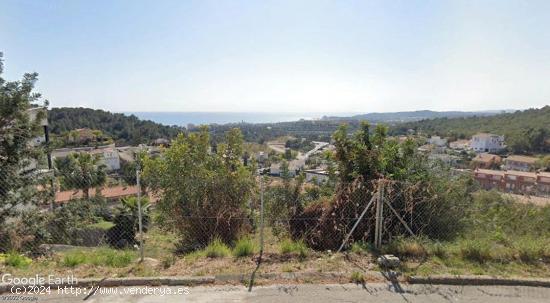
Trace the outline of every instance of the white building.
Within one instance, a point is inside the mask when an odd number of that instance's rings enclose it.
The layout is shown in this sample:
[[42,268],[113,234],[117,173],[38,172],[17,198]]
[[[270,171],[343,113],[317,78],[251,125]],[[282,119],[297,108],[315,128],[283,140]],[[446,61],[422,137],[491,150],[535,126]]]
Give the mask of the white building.
[[102,150],[102,155],[101,159],[103,163],[104,163],[109,171],[118,170],[120,169],[120,159],[119,154],[117,150],[112,148],[110,148]]
[[493,134],[484,133],[480,133],[473,136],[470,142],[470,147],[476,152],[481,152],[496,153],[502,150],[506,147],[504,143],[504,136],[497,135]]
[[439,147],[443,147],[447,145],[447,139],[442,138],[438,136],[433,136],[428,139],[429,144],[432,144]]
[[112,171],[120,169],[120,157],[119,153],[114,144],[109,145],[97,148],[93,147],[67,148],[57,149],[52,152],[53,158],[63,158],[67,156],[72,153],[88,153],[94,155],[98,155],[101,163],[105,165],[107,171]]
[[306,182],[314,182],[318,184],[324,183],[325,182],[329,179],[329,175],[327,171],[322,169],[313,169],[309,170],[304,170],[306,179]]

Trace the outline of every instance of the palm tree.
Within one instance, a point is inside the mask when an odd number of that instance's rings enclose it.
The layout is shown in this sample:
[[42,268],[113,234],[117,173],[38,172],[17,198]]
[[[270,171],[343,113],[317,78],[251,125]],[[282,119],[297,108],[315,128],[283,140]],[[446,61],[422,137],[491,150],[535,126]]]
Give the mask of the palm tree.
[[61,175],[61,180],[66,187],[76,189],[81,189],[83,192],[84,199],[89,199],[89,189],[102,186],[106,181],[105,165],[101,163],[99,158],[97,155],[93,155],[86,153],[77,153],[75,154],[71,154],[64,160],[56,161],[58,171]]

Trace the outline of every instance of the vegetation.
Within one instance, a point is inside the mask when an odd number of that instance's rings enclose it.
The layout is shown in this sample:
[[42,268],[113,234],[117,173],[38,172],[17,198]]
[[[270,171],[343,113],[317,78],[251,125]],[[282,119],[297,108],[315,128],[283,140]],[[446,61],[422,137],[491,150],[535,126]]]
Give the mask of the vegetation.
[[[135,197],[128,197],[120,200],[121,204],[116,210],[116,214],[113,220],[114,226],[108,230],[107,235],[108,242],[112,247],[121,248],[131,246],[137,243],[136,240],[136,235],[139,230],[139,216],[137,198]],[[143,232],[147,232],[150,220],[149,211],[150,204],[147,197],[142,197],[140,201],[141,202],[142,224],[142,228]]]
[[286,141],[285,146],[286,147],[291,149],[298,150],[304,152],[311,150],[315,147],[315,144],[311,141],[304,138],[304,141],[300,138],[291,138]]
[[299,256],[300,258],[304,258],[307,257],[308,253],[308,248],[304,242],[302,241],[294,241],[290,239],[285,239],[281,242],[280,246],[280,250],[281,254],[295,254]]
[[383,248],[383,252],[395,254],[406,261],[424,261],[420,267],[406,269],[417,273],[435,274],[439,272],[472,273],[497,273],[501,275],[510,271],[525,274],[524,270],[531,272],[536,272],[550,263],[550,220],[550,206],[543,207],[518,203],[496,192],[480,191],[473,195],[473,201],[464,219],[468,223],[459,236],[451,241],[439,241],[427,238],[399,238]]
[[[96,197],[89,199],[83,199],[73,200],[56,207],[53,212],[48,213],[42,220],[37,222],[38,227],[32,236],[46,243],[50,243],[76,245],[83,245],[85,242],[98,244],[102,242],[106,229],[102,226],[95,226],[100,223],[104,225],[108,222],[112,221],[112,213],[108,208],[105,200],[101,197]],[[41,237],[36,236],[41,234],[39,232],[43,233]]]
[[4,254],[0,254],[0,261],[9,266],[19,268],[27,267],[28,265],[32,263],[32,259],[15,252],[9,252],[11,253]]
[[531,109],[502,114],[491,116],[479,116],[460,118],[440,118],[400,124],[395,126],[391,132],[395,134],[405,134],[410,129],[429,135],[437,135],[454,138],[468,138],[477,133],[482,132],[489,132],[505,136],[506,143],[512,152],[517,153],[537,153],[550,151],[550,114],[550,105],[539,109]]
[[352,283],[360,284],[364,284],[365,282],[365,278],[363,273],[357,271],[353,271],[355,272],[352,272],[350,279]]
[[232,253],[229,247],[218,238],[215,238],[209,245],[204,248],[204,253],[206,257],[211,258],[220,258],[228,256]]
[[247,257],[253,255],[255,251],[255,246],[253,242],[250,238],[246,237],[240,239],[235,243],[235,247],[233,249],[233,256],[238,257]]
[[[403,143],[387,138],[387,129],[379,124],[371,134],[369,126],[365,121],[352,137],[348,136],[346,125],[342,126],[333,136],[336,148],[335,159],[338,164],[339,182],[335,196],[332,201],[323,200],[304,206],[298,206],[298,210],[290,221],[290,233],[294,239],[304,239],[309,246],[316,249],[338,249],[352,222],[349,218],[355,218],[361,213],[379,185],[386,187],[388,192],[403,194],[392,202],[394,208],[405,221],[409,222],[414,233],[427,235],[432,238],[451,238],[459,234],[462,226],[461,219],[466,205],[470,203],[470,193],[475,189],[473,181],[467,177],[452,177],[445,168],[429,164],[421,154],[417,153],[415,143],[409,140]],[[372,207],[350,237],[351,241],[373,241],[375,213]],[[406,234],[401,224],[391,224],[385,228],[388,234]]]
[[88,264],[98,266],[104,266],[118,268],[126,267],[137,258],[137,252],[126,250],[115,250],[107,248],[96,248],[94,249],[89,249],[85,250],[77,249],[72,250],[64,254],[61,261],[62,265],[68,267],[75,267],[82,264]]
[[243,140],[239,129],[233,129],[226,134],[225,142],[218,144],[216,153],[210,152],[209,135],[207,129],[203,128],[199,133],[181,134],[173,141],[172,146],[166,150],[162,157],[154,159],[147,158],[144,162],[144,176],[151,188],[161,198],[157,205],[160,212],[159,219],[166,225],[181,236],[181,250],[185,252],[203,247],[217,238],[227,244],[232,243],[245,229],[250,227],[246,218],[248,213],[245,209],[246,204],[250,199],[255,182],[252,176],[253,167],[245,167],[241,161],[243,154]]
[[[33,91],[38,75],[34,73],[24,75],[21,81],[7,81],[2,77],[3,69],[2,53],[0,51],[0,240],[5,245],[0,246],[0,253],[13,249],[19,249],[24,243],[34,241],[29,238],[22,240],[18,236],[17,226],[27,230],[24,219],[26,210],[34,206],[42,204],[51,196],[51,191],[40,193],[36,190],[40,187],[47,190],[51,189],[49,181],[51,177],[38,173],[34,167],[41,155],[44,155],[44,147],[29,144],[33,138],[37,137],[42,130],[40,123],[45,117],[45,112],[37,109],[42,106],[47,106],[47,102],[42,101],[40,94]],[[5,223],[10,219],[10,224]],[[34,112],[35,118],[31,117]]]
[[184,129],[174,126],[167,126],[147,120],[141,120],[133,115],[128,116],[123,114],[115,113],[111,113],[107,111],[84,108],[52,108],[48,113],[52,134],[68,136],[72,130],[83,128],[88,128],[100,131],[107,136],[113,138],[118,145],[127,145],[150,144],[154,139],[163,138],[169,139],[173,138]]
[[106,181],[106,166],[101,163],[99,156],[88,154],[90,153],[72,153],[67,156],[68,157],[55,159],[55,165],[57,169],[57,173],[60,178],[62,189],[79,189],[83,191],[83,195],[86,200],[90,196],[89,192],[91,188],[101,187]]

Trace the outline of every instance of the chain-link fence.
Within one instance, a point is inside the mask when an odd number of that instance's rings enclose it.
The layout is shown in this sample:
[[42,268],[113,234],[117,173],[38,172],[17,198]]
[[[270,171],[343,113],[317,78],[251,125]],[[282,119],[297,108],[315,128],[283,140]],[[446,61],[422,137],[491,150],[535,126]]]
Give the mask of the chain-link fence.
[[[474,262],[517,260],[534,264],[547,264],[550,252],[543,246],[549,239],[543,234],[548,228],[548,208],[536,208],[497,198],[495,193],[483,193],[481,198],[466,192],[457,175],[456,189],[442,189],[427,181],[409,182],[380,179],[364,182],[360,179],[349,183],[305,183],[300,177],[285,179],[263,176],[255,176],[256,184],[249,189],[253,192],[244,202],[233,196],[214,197],[216,202],[190,199],[167,203],[164,192],[152,190],[141,183],[139,167],[134,172],[137,177],[134,184],[123,180],[119,172],[101,173],[87,157],[76,167],[61,167],[53,171],[37,171],[0,176],[0,195],[2,199],[0,238],[0,252],[5,259],[15,254],[38,260],[52,258],[65,267],[77,267],[81,259],[72,260],[68,252],[77,250],[82,252],[98,250],[108,251],[107,258],[122,256],[128,260],[123,265],[145,260],[161,262],[148,271],[135,274],[178,274],[189,272],[180,267],[169,271],[181,256],[203,257],[203,267],[192,273],[200,274],[220,257],[245,258],[249,263],[234,263],[234,271],[247,271],[264,256],[272,264],[279,261],[302,260],[309,254],[318,259],[340,252],[348,252],[362,249],[370,254],[393,253],[403,258],[426,258],[431,255],[449,259],[459,256]],[[235,198],[240,203],[224,207],[225,200]],[[542,234],[541,246],[528,241]],[[225,181],[221,180],[211,186],[224,190]],[[185,263],[189,268],[197,265]],[[97,265],[102,262],[90,261]]]

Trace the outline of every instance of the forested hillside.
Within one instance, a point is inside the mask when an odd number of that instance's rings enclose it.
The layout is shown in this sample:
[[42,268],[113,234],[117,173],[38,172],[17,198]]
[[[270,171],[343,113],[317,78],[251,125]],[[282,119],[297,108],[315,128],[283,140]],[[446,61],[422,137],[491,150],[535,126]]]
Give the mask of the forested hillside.
[[546,151],[550,148],[548,141],[550,138],[550,105],[539,109],[531,109],[509,113],[501,114],[493,116],[457,118],[439,118],[399,124],[392,128],[394,134],[405,134],[409,128],[430,135],[438,135],[459,138],[468,138],[474,134],[480,132],[489,132],[497,134],[505,135],[505,140],[511,151],[521,153],[534,153]]
[[348,117],[340,117],[336,116],[332,117],[323,117],[323,120],[334,120],[339,121],[343,120],[347,121],[352,120],[366,120],[372,123],[387,123],[389,124],[397,122],[409,122],[422,120],[426,119],[445,118],[470,117],[473,116],[489,116],[498,114],[500,112],[494,111],[479,111],[475,112],[471,111],[442,111],[420,110],[418,111],[388,112],[384,113],[373,113],[361,114]]
[[158,138],[174,138],[181,129],[175,126],[167,126],[147,120],[141,120],[133,115],[128,116],[123,114],[109,112],[101,110],[97,110],[86,108],[52,108],[48,113],[48,118],[52,133],[59,135],[72,130],[80,128],[87,128],[100,130],[105,134],[113,138],[119,144],[123,145],[127,144],[132,145],[136,145],[142,143],[148,143]]

